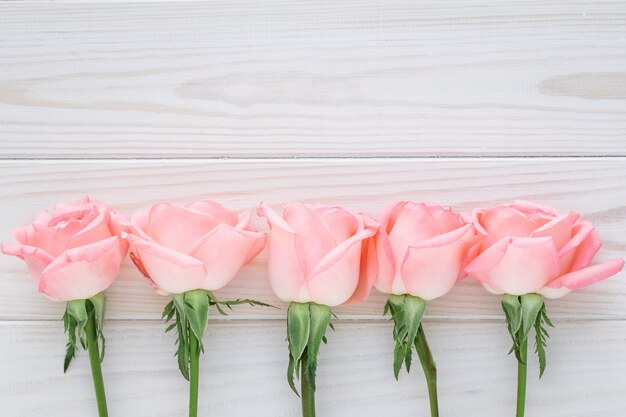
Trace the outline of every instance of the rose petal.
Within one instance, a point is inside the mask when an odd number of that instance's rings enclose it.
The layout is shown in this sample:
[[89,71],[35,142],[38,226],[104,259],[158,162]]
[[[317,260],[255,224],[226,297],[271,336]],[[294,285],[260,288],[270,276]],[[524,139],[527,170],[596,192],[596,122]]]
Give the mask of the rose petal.
[[531,233],[531,237],[542,237],[551,236],[554,240],[557,250],[563,248],[572,237],[572,228],[579,217],[578,213],[570,212],[552,219],[552,220],[540,227]]
[[192,290],[201,288],[206,275],[206,271],[203,262],[188,255],[163,246],[157,243],[142,239],[136,235],[128,234],[127,236],[131,243],[131,250],[140,261],[149,277],[158,288],[168,293],[177,294]]
[[330,234],[318,213],[310,207],[300,203],[295,203],[288,206],[285,210],[283,216],[285,220],[295,232],[295,243],[300,265],[308,276],[311,272],[324,257],[336,247],[336,243]]
[[221,204],[208,200],[190,203],[183,206],[185,209],[210,216],[220,223],[225,223],[231,226],[236,226],[238,219],[238,214],[225,208]]
[[466,225],[457,229],[422,242],[410,247],[402,264],[401,275],[405,288],[409,294],[420,297],[426,300],[431,300],[443,296],[454,286],[465,266],[468,248],[473,244],[473,225]]
[[538,291],[559,273],[559,264],[555,246],[551,237],[531,238],[517,238],[505,237],[475,258],[465,269],[468,274],[481,282],[487,283],[496,292],[517,295],[521,295]]
[[346,302],[352,295],[356,289],[359,278],[359,274],[361,250],[361,241],[373,236],[376,230],[368,228],[360,231],[350,238],[340,244],[326,255],[315,267],[307,279],[307,285],[313,301],[330,306],[335,306]]
[[190,255],[204,263],[206,275],[201,288],[211,291],[219,289],[225,286],[239,271],[246,263],[253,251],[258,255],[259,242],[265,242],[265,237],[264,233],[237,230],[230,226],[222,223],[201,239],[197,248],[193,249]]
[[38,281],[43,271],[54,259],[54,257],[41,248],[25,245],[6,243],[1,243],[1,249],[4,254],[18,257],[24,260],[26,264],[31,276]]
[[121,249],[121,238],[114,236],[107,239],[76,248],[69,249],[53,261],[43,270],[39,284],[39,290],[50,298],[60,301],[68,301],[78,299],[86,299],[92,297],[108,288],[117,276],[122,261],[126,254]]
[[164,203],[153,205],[149,213],[149,223],[145,230],[148,235],[152,237],[155,241],[164,246],[183,253],[188,253],[193,245],[203,236],[220,224],[219,220],[210,215],[198,212]]
[[316,210],[320,216],[327,230],[337,244],[347,239],[356,233],[358,225],[357,220],[354,215],[341,208],[337,207],[324,206]]
[[550,288],[555,288],[566,287],[572,290],[583,288],[610,277],[621,271],[624,265],[624,260],[618,258],[594,265],[568,273],[551,282],[547,287]]

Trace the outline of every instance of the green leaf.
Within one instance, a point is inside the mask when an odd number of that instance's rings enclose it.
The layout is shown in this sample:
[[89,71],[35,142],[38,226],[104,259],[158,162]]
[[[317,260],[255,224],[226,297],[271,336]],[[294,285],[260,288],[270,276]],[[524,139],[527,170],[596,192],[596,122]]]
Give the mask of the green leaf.
[[542,295],[536,294],[527,294],[520,297],[521,301],[522,327],[522,337],[520,343],[526,340],[535,322],[540,311],[544,304]]
[[178,339],[176,355],[180,372],[186,380],[189,380],[190,353],[189,350],[189,334],[188,323],[186,320],[186,316],[176,307],[176,322]]
[[540,379],[545,371],[547,362],[545,349],[547,346],[547,338],[550,338],[546,328],[543,326],[546,324],[551,327],[554,327],[547,316],[546,308],[544,303],[541,309],[539,314],[538,314],[534,324],[536,336],[535,343],[535,351],[538,355],[540,368]]
[[400,343],[396,342],[394,349],[394,362],[393,364],[394,376],[397,381],[399,377],[399,373],[406,356],[406,346],[404,346]]
[[185,310],[190,328],[202,346],[202,338],[207,326],[208,320],[209,298],[207,291],[203,290],[192,290],[184,293]]
[[315,389],[315,379],[317,364],[317,358],[320,346],[331,318],[331,311],[328,306],[312,303],[310,303],[309,312],[310,310],[310,325],[309,338],[307,346],[307,351],[306,376]]
[[76,354],[76,331],[77,323],[75,319],[71,316],[66,308],[63,318],[65,332],[68,333],[68,341],[66,345],[66,352],[64,360],[63,372],[66,373],[72,360]]
[[174,301],[172,300],[165,306],[162,315],[161,319],[165,319],[166,322],[170,321],[175,313]]
[[290,353],[289,358],[289,362],[287,372],[287,377],[288,383],[293,392],[299,397],[300,397],[300,395],[297,390],[294,379],[296,360],[295,361],[293,357]]
[[311,323],[310,312],[310,307],[309,303],[302,303],[292,302],[288,308],[287,324],[288,342],[290,354],[296,362],[300,360],[309,340],[309,335]]

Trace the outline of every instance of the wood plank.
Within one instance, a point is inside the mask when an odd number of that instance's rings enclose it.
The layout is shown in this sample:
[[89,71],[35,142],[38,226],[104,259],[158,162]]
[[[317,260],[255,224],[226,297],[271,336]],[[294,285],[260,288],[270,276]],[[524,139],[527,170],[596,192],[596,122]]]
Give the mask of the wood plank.
[[0,5],[0,152],[1,158],[198,156],[301,156],[554,155],[626,155],[626,110],[626,3],[619,1],[486,2],[477,4],[460,1],[386,2],[384,6],[371,2],[321,0],[295,3],[287,1],[143,2],[102,3],[4,2]]
[[[626,377],[626,322],[559,322],[551,332],[546,375],[539,381],[536,359],[530,356],[527,406],[527,416],[576,417],[598,416],[621,417],[626,414]],[[200,409],[203,415],[216,415],[284,417],[299,415],[299,400],[288,388],[285,377],[287,355],[284,322],[256,323],[211,323],[205,343],[207,353],[201,358]],[[418,365],[408,376],[403,372],[397,383],[392,376],[391,356],[393,348],[390,323],[338,322],[335,332],[328,332],[329,343],[321,349],[318,377],[318,414],[329,417],[393,415],[403,417],[428,414],[426,388]],[[62,374],[63,339],[61,323],[2,323],[0,327],[0,365],[5,377],[0,380],[0,401],[4,415],[64,417],[94,415],[95,410],[87,357],[82,351],[66,375]],[[463,322],[425,323],[430,343],[438,364],[441,415],[477,417],[498,417],[512,415],[515,405],[516,363],[514,357],[506,355],[510,342],[504,323]],[[107,326],[107,354],[103,366],[111,415],[157,417],[185,416],[188,386],[179,373],[173,356],[173,336],[164,334],[161,324],[138,322],[114,322]]]
[[[624,201],[626,193],[626,158],[455,159],[427,159],[238,160],[87,161],[0,161],[0,241],[11,240],[10,232],[14,227],[30,222],[39,211],[57,202],[70,201],[88,193],[128,214],[158,201],[186,202],[209,197],[233,209],[255,207],[262,198],[274,206],[291,201],[323,202],[344,205],[351,210],[376,212],[395,199],[417,199],[453,205],[461,210],[518,199],[528,199],[558,207],[563,210],[576,209],[586,218],[594,222],[605,244],[598,261],[625,255],[626,219]],[[12,257],[0,256],[0,293],[6,295],[0,306],[0,319],[59,319],[64,306],[43,299],[26,273],[22,262]],[[547,304],[554,317],[626,318],[626,273],[616,277]],[[120,277],[109,290],[108,317],[112,319],[134,318],[157,319],[167,299],[155,294],[131,264],[127,262]],[[490,295],[470,280],[466,280],[447,296],[430,304],[428,313],[435,317],[502,317],[498,297]],[[266,257],[264,253],[217,295],[223,298],[253,297],[281,307],[286,307],[274,297],[267,281],[265,267]],[[380,319],[385,296],[374,291],[366,303],[336,310],[343,317]],[[232,314],[237,318],[284,317],[285,310],[241,308]]]

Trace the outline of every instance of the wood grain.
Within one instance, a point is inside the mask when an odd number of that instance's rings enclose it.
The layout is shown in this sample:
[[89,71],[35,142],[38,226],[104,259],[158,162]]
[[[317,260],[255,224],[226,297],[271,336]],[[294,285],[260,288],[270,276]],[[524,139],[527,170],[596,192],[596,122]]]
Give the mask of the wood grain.
[[[622,417],[626,412],[626,378],[622,377],[626,371],[626,322],[589,322],[557,323],[551,334],[546,375],[539,381],[536,359],[530,355],[527,416],[576,417]],[[205,339],[206,353],[201,359],[200,410],[203,415],[291,417],[299,414],[299,400],[288,388],[285,376],[287,354],[284,322],[211,323]],[[407,375],[403,371],[398,382],[393,379],[391,327],[389,323],[359,322],[337,322],[335,332],[328,333],[329,343],[321,349],[318,376],[318,414],[329,417],[393,415],[403,417],[428,414],[426,388],[418,365]],[[4,416],[94,416],[95,408],[87,358],[83,351],[75,359],[66,375],[61,374],[64,342],[61,323],[6,323],[0,323],[0,364],[4,376],[0,381],[0,402]],[[430,344],[438,363],[439,393],[442,416],[499,417],[512,415],[515,402],[516,365],[514,357],[506,355],[510,342],[504,323],[461,322],[425,323]],[[111,416],[170,417],[186,415],[187,385],[179,373],[173,356],[174,336],[164,334],[161,324],[138,322],[115,322],[107,326],[107,355],[103,365]]]
[[4,158],[129,157],[190,157],[345,156],[626,155],[626,89],[626,3],[619,1],[510,1],[493,2],[439,1],[343,2],[326,0],[305,2],[273,1],[62,3],[1,2],[0,11],[0,156]]
[[[30,222],[40,210],[62,201],[70,201],[87,193],[110,204],[127,215],[158,201],[183,202],[211,198],[234,210],[255,207],[262,198],[275,206],[292,201],[321,202],[343,204],[351,210],[376,213],[391,201],[399,199],[418,199],[452,205],[461,210],[519,199],[528,199],[567,210],[575,208],[595,224],[605,244],[597,260],[624,256],[626,245],[626,199],[626,158],[538,158],[430,159],[426,158],[378,159],[237,160],[79,161],[5,161],[0,163],[0,241],[12,240],[10,230],[19,225]],[[16,258],[0,256],[0,293],[3,299],[0,305],[0,319],[59,319],[64,306],[43,299],[28,276],[23,263]],[[613,278],[549,303],[549,311],[555,317],[582,318],[626,318],[626,274],[622,273]],[[109,290],[108,317],[112,319],[157,319],[167,299],[154,293],[131,263],[127,261],[119,278]],[[286,306],[274,297],[267,281],[265,252],[217,295],[223,298],[253,297],[278,306],[282,309],[238,308],[232,318],[284,317]],[[499,318],[502,314],[498,297],[490,295],[470,280],[466,280],[445,297],[430,303],[428,313],[433,317]],[[374,291],[368,302],[336,310],[341,317],[383,320],[381,313],[386,296]],[[262,221],[257,221],[259,228],[268,229]]]

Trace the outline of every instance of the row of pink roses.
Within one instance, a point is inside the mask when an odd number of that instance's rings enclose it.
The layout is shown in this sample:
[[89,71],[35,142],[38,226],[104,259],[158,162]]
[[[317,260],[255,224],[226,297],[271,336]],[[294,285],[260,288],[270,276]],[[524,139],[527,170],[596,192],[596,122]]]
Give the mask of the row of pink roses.
[[[287,205],[281,215],[262,202],[257,213],[266,218],[270,227],[268,268],[272,289],[284,301],[313,302],[330,306],[358,302],[366,298],[372,286],[388,294],[408,294],[431,300],[445,295],[458,280],[468,275],[476,279],[491,293],[521,295],[535,292],[552,299],[614,275],[622,269],[624,260],[616,259],[589,266],[601,243],[592,225],[574,212],[560,214],[554,209],[523,201],[457,214],[449,207],[409,201],[400,201],[392,204],[376,217],[365,214],[353,214],[340,207],[297,203]],[[61,301],[89,298],[103,291],[113,282],[130,246],[130,256],[140,270],[159,292],[177,294],[196,289],[217,290],[225,286],[241,268],[263,251],[267,236],[251,227],[252,209],[238,214],[210,200],[179,206],[163,203],[154,205],[149,211],[138,212],[128,219],[101,202],[85,198],[70,204],[58,204],[52,213],[43,212],[30,224],[13,231],[18,244],[2,243],[2,252],[22,258],[39,284],[39,290],[50,298]]]

